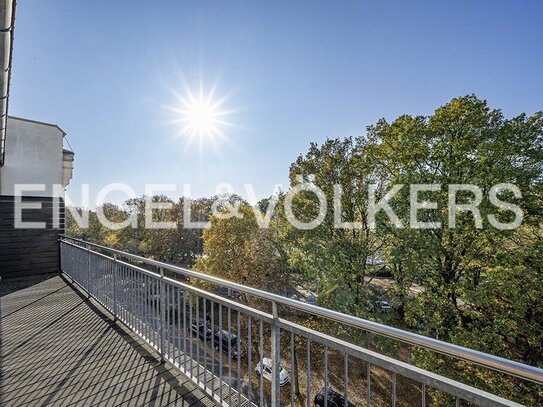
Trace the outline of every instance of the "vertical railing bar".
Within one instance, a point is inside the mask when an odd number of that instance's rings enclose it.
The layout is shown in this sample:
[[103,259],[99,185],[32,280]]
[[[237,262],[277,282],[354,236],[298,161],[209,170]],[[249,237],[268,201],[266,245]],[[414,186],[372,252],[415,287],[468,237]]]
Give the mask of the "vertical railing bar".
[[113,312],[112,301],[112,294],[113,286],[111,277],[112,277],[111,273],[112,265],[112,260],[106,258],[105,262],[103,279],[104,281],[105,290],[104,295],[105,303],[104,307],[112,313]]
[[133,268],[130,272],[130,320],[132,323],[132,328],[135,332],[136,328],[136,299],[134,298],[135,290],[136,272]]
[[147,275],[143,274],[142,277],[141,298],[142,300],[142,321],[143,319],[144,323],[142,326],[143,332],[147,341],[150,342],[148,334],[148,330],[147,311],[148,310],[147,303],[148,296],[147,295]]
[[183,367],[186,374],[187,357],[186,340],[187,342],[186,319],[187,304],[186,299],[186,292],[187,291],[183,290],[183,354],[184,354],[183,358],[184,362],[183,363]]
[[142,274],[141,273],[140,282],[140,308],[141,330],[147,339],[148,341],[148,338],[146,330],[147,325],[146,324],[146,286],[147,288],[146,281],[146,275]]
[[145,283],[145,278],[146,276],[144,274],[140,274],[140,324],[142,333],[144,333],[148,340],[148,337],[145,331],[146,329],[146,320],[145,322],[146,314],[146,308],[145,304],[146,300],[146,289],[147,285]]
[[139,332],[139,275],[140,275],[139,271],[135,270],[134,271],[134,276],[133,274],[134,279],[133,284],[133,304],[134,326],[134,330],[135,332]]
[[348,407],[348,359],[348,355],[346,352],[344,355],[344,407]]
[[457,396],[455,401],[456,407],[460,407],[460,398]]
[[131,284],[131,293],[130,291],[131,299],[131,307],[132,323],[132,327],[133,331],[137,332],[137,307],[136,286],[136,278],[137,274],[136,270],[132,269]]
[[193,358],[194,360],[193,351],[193,321],[192,300],[192,292],[189,291],[189,332],[188,330],[189,338],[189,350],[190,354],[189,358],[190,358],[190,376],[192,379],[193,375]]
[[159,308],[160,318],[160,349],[161,363],[165,363],[165,328],[165,310],[166,306],[165,302],[166,298],[165,291],[164,270],[161,266],[160,271],[160,295],[157,302]]
[[142,277],[143,284],[142,291],[142,313],[143,313],[142,317],[144,321],[144,325],[143,328],[148,342],[150,342],[149,331],[149,326],[148,313],[149,309],[148,304],[148,276],[144,274]]
[[141,274],[138,270],[136,274],[135,287],[135,303],[136,311],[135,309],[136,317],[136,328],[138,333],[142,336],[142,328],[141,321],[142,317],[141,300]]
[[124,272],[123,285],[123,294],[124,298],[123,301],[124,307],[123,305],[124,313],[124,322],[130,327],[128,306],[129,296],[128,289],[129,273],[129,269],[125,268]]
[[296,372],[295,371],[295,337],[293,332],[292,331],[290,336],[291,342],[291,368],[290,399],[291,407],[294,407],[294,375],[298,373]]
[[204,361],[204,365],[203,378],[204,388],[207,388],[207,333],[207,299],[203,297],[203,319],[204,317],[203,326],[203,339]]
[[104,259],[104,273],[102,277],[103,282],[104,286],[104,307],[112,313],[112,284],[110,271],[111,265],[110,259]]
[[110,270],[111,264],[110,259],[104,259],[104,272],[102,278],[103,283],[104,287],[104,307],[112,313],[112,304],[111,300],[112,294],[112,283],[111,279]]
[[132,310],[133,316],[133,330],[134,332],[138,332],[138,321],[139,323],[138,314],[138,310],[139,312],[138,305],[138,279],[139,273],[138,271],[134,269],[133,271],[132,292],[131,296],[132,294],[133,303],[132,301],[133,306]]
[[143,281],[143,277],[142,273],[138,273],[138,305],[139,325],[138,325],[142,336],[145,337],[145,333],[143,323],[144,310],[143,309],[143,303],[144,297],[143,293],[144,289]]
[[137,275],[138,275],[137,271],[133,269],[132,271],[131,290],[132,308],[131,306],[132,320],[132,327],[135,332],[137,332],[137,320],[138,322],[137,315]]
[[152,279],[148,276],[146,276],[146,288],[145,292],[146,304],[146,325],[147,335],[149,342],[153,342],[153,345],[155,345],[154,340],[152,329],[152,325],[153,323],[151,318],[152,306],[151,297],[152,299],[152,293],[150,285]]
[[154,328],[155,324],[154,311],[154,301],[155,285],[156,283],[154,279],[149,276],[147,278],[148,285],[147,283],[146,297],[147,295],[147,306],[148,334],[150,342],[152,342],[154,347],[156,347],[156,341]]
[[[102,299],[104,304],[104,308],[108,308],[109,304],[108,297],[110,286],[109,288],[107,284],[108,282],[108,275],[107,268],[108,270],[109,259],[102,258],[102,273],[100,276],[100,281],[102,284]],[[108,309],[111,311],[111,308]]]
[[231,309],[229,306],[227,309],[228,335],[228,405],[231,406],[232,384],[232,344],[231,313]]
[[127,268],[125,274],[125,280],[124,284],[125,292],[125,324],[129,327],[131,326],[130,321],[130,272],[131,272],[130,268]]
[[172,362],[175,366],[175,344],[174,333],[175,333],[173,328],[174,324],[174,320],[175,314],[173,310],[174,304],[174,286],[168,283],[168,302],[167,313],[169,318],[168,321],[168,360]]
[[103,297],[104,307],[107,309],[112,310],[111,306],[110,308],[111,303],[109,298],[107,297],[110,297],[111,287],[111,283],[109,280],[109,275],[108,270],[110,262],[109,259],[104,258],[103,261],[103,276],[102,274],[101,279],[103,286]]
[[371,406],[371,363],[367,362],[367,405],[368,407]]
[[151,297],[152,309],[151,307],[152,312],[151,316],[153,317],[151,321],[153,325],[153,342],[157,350],[159,349],[158,340],[158,323],[157,312],[159,312],[157,300],[159,289],[159,282],[153,279],[153,296]]
[[153,340],[154,347],[158,350],[157,341],[156,331],[157,324],[156,326],[157,320],[155,307],[156,303],[157,283],[155,279],[150,279],[153,286],[149,288],[153,291],[151,291],[150,300],[150,323],[152,328],[151,332]]
[[104,270],[105,259],[100,257],[99,262],[99,269],[100,273],[97,277],[97,281],[99,281],[100,285],[101,291],[97,297],[104,307],[106,306],[105,291],[104,282],[104,278],[105,274],[103,270]]
[[280,327],[278,323],[278,308],[277,303],[273,302],[272,305],[272,313],[271,336],[271,349],[272,371],[272,405],[275,407],[280,407],[280,372],[281,368],[280,347]]
[[259,386],[259,395],[260,399],[259,404],[261,406],[265,405],[263,403],[263,320],[260,320],[259,331],[259,342],[260,364]]
[[164,296],[161,294],[159,303],[161,307],[161,316],[163,313],[164,317],[162,320],[163,324],[162,330],[163,338],[161,339],[161,343],[164,347],[163,350],[164,360],[167,361],[168,351],[168,311],[167,313],[168,307],[168,284],[164,281],[163,286],[164,284]]
[[181,290],[178,286],[176,289],[177,297],[177,318],[176,322],[177,342],[178,353],[177,362],[180,369],[181,367],[181,326],[182,328],[181,319],[181,296],[180,294]]
[[125,291],[126,291],[125,307],[126,311],[126,320],[125,322],[128,327],[132,326],[131,325],[130,312],[130,284],[131,270],[129,267],[126,271]]
[[218,371],[219,377],[219,394],[220,402],[223,403],[223,383],[222,379],[223,373],[223,351],[222,344],[223,340],[222,323],[222,303],[219,303],[219,320],[218,335],[218,339],[219,343],[218,344],[219,372]]
[[142,323],[141,325],[142,319],[142,309],[141,305],[142,299],[141,297],[142,293],[142,282],[141,278],[142,276],[141,272],[138,271],[137,276],[136,286],[137,316],[137,327],[139,332],[141,336],[143,336]]
[[426,384],[423,383],[422,386],[422,407],[425,407],[426,405]]
[[112,307],[112,288],[111,273],[112,261],[109,259],[104,259],[104,275],[101,277],[104,282],[104,304],[105,308],[112,312],[113,308]]
[[241,390],[242,392],[241,385],[241,344],[240,346],[241,338],[241,319],[240,321],[241,316],[240,312],[238,309],[237,316],[237,371],[237,382],[238,388],[237,386],[238,396],[238,406],[241,406]]
[[310,407],[310,394],[311,390],[310,377],[311,353],[310,349],[311,345],[311,342],[309,338],[307,338],[306,343],[306,395],[307,407]]
[[152,323],[153,323],[151,318],[152,306],[151,297],[152,299],[152,289],[150,285],[152,280],[148,275],[145,276],[146,280],[145,297],[146,307],[145,305],[146,313],[146,325],[147,335],[149,342],[155,344],[153,335],[152,330]]
[[129,293],[130,270],[128,267],[125,272],[124,288],[125,294],[124,304],[125,312],[125,321],[124,321],[127,326],[130,327],[129,303],[130,298]]
[[171,358],[174,364],[177,359],[175,351],[176,351],[175,346],[176,341],[175,338],[177,330],[176,328],[177,324],[175,320],[176,306],[175,302],[175,298],[176,288],[172,284],[171,288],[170,307],[169,311],[171,315],[170,319],[171,319],[170,335],[172,351],[172,355]]
[[150,300],[150,323],[152,328],[151,332],[153,341],[153,346],[158,350],[157,341],[157,334],[156,336],[157,328],[157,322],[155,306],[156,305],[157,287],[157,282],[154,278],[150,278],[150,282],[152,282],[152,287],[150,287],[151,291]]
[[134,310],[135,306],[134,301],[134,280],[135,272],[132,268],[130,271],[130,280],[129,285],[130,289],[129,293],[130,297],[129,296],[130,302],[130,317],[131,325],[130,325],[132,329],[135,329],[135,325]]
[[166,327],[167,332],[166,341],[166,349],[168,358],[171,359],[171,316],[172,318],[171,311],[171,297],[172,287],[168,282],[166,285],[167,290],[166,291],[165,308],[167,309],[165,310],[167,322]]
[[153,332],[152,330],[153,338],[153,342],[157,350],[159,349],[158,340],[158,334],[157,336],[158,328],[157,320],[158,321],[157,315],[158,309],[157,310],[158,305],[157,300],[159,289],[159,282],[153,279],[153,294],[151,298],[152,304],[151,308],[152,312],[151,317],[152,315]]
[[395,407],[396,405],[396,391],[397,379],[396,372],[393,372],[392,375],[392,407]]
[[324,393],[324,405],[328,407],[328,346],[324,345],[324,380],[325,384]]
[[252,407],[252,388],[253,390],[252,381],[252,318],[249,314],[248,319],[248,405]]
[[113,285],[113,307],[114,321],[117,321],[117,296],[116,292],[117,288],[117,272],[118,266],[117,259],[117,255],[115,252],[113,255]]
[[118,301],[118,319],[124,322],[124,273],[125,267],[121,265],[120,265],[118,269],[119,270],[117,283]]
[[113,314],[114,323],[116,321],[115,308],[115,299],[114,301],[115,291],[114,271],[116,263],[114,255],[111,260],[108,260],[107,273],[107,283],[109,288],[108,303],[107,301],[109,311]]
[[196,295],[196,325],[197,329],[196,334],[196,341],[197,351],[196,349],[197,357],[196,362],[197,374],[197,381],[199,381],[200,371],[200,351],[199,338],[200,334],[199,319],[200,319],[199,314],[200,309],[199,302],[199,297],[200,296]]
[[91,262],[90,245],[86,245],[88,261],[87,262],[88,267],[87,268],[87,298],[89,298],[90,300],[91,294],[90,285],[91,285],[90,281],[91,281],[90,273],[91,267]]
[[212,382],[211,387],[212,395],[214,398],[215,392],[215,330],[214,305],[215,305],[213,301],[211,301],[211,322],[210,326],[211,332],[211,372]]

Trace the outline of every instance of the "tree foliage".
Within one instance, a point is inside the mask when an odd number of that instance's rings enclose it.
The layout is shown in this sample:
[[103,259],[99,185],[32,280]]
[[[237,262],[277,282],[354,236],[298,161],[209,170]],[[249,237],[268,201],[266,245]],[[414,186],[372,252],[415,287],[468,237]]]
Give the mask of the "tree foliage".
[[[381,320],[443,340],[543,368],[543,138],[543,112],[506,119],[500,110],[491,109],[485,101],[469,95],[451,100],[429,116],[401,116],[391,122],[382,119],[367,128],[367,134],[358,138],[328,139],[321,146],[315,143],[291,165],[289,174],[291,190],[309,184],[318,186],[328,202],[326,215],[317,227],[305,231],[293,227],[284,208],[289,192],[262,200],[254,208],[235,195],[222,199],[216,215],[210,216],[216,197],[191,202],[193,218],[211,222],[205,231],[184,228],[182,217],[185,201],[172,202],[166,197],[153,197],[154,201],[172,203],[172,210],[157,211],[155,220],[176,222],[176,228],[165,230],[147,230],[141,225],[145,202],[143,197],[129,201],[124,209],[108,204],[103,208],[107,218],[118,223],[137,213],[137,227],[111,231],[101,228],[95,212],[90,212],[90,226],[85,231],[77,228],[67,211],[67,233],[169,262],[196,267],[201,271],[244,284],[287,295],[301,287],[316,293],[319,305],[375,320]],[[426,368],[530,405],[543,405],[542,390],[531,384],[414,348],[410,360]],[[449,185],[476,184],[482,192],[479,204],[480,223],[469,210],[449,210]],[[501,230],[490,224],[490,216],[502,223],[512,222],[516,215],[509,208],[495,206],[490,199],[491,187],[503,183],[515,184],[523,196],[515,196],[509,191],[500,191],[496,197],[519,206],[524,216],[519,228]],[[292,198],[293,216],[302,223],[318,217],[319,201],[314,191],[302,190]],[[404,185],[389,203],[404,227],[395,226],[384,211],[377,212],[375,228],[371,223],[369,193],[373,190],[378,201],[395,185]],[[393,299],[396,312],[388,315],[376,312],[375,300],[385,294],[371,282],[377,274],[390,275],[392,283],[385,295]],[[442,187],[418,193],[418,201],[434,202],[437,208],[419,210],[414,220],[410,205],[411,185],[434,184]],[[454,202],[467,205],[478,198],[474,191],[459,188]],[[273,204],[275,211],[268,228],[259,227],[256,217],[266,212]],[[442,225],[438,228],[411,228],[413,220]],[[224,217],[231,205],[236,205],[242,216]],[[356,227],[337,227],[338,222],[356,222]],[[433,402],[438,405],[446,400],[436,393]]]

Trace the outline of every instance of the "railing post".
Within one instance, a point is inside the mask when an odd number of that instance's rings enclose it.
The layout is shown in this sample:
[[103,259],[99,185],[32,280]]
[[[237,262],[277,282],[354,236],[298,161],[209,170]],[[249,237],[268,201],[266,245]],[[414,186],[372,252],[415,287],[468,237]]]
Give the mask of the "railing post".
[[114,265],[113,270],[113,309],[114,321],[117,321],[117,280],[118,268],[117,257],[117,253],[114,253],[113,256]]
[[274,301],[272,304],[272,312],[273,320],[271,326],[271,348],[272,370],[272,381],[271,392],[272,400],[271,405],[275,407],[280,405],[280,380],[279,376],[281,367],[280,350],[280,327],[278,323],[278,314],[277,305]]
[[90,250],[90,245],[86,244],[87,254],[87,297],[89,300],[91,296],[90,291],[91,284],[90,286]]
[[160,354],[161,362],[164,363],[165,361],[164,348],[165,350],[165,334],[164,329],[166,317],[165,319],[165,289],[164,274],[164,270],[161,266],[160,271],[160,298],[158,299],[158,303],[160,314]]

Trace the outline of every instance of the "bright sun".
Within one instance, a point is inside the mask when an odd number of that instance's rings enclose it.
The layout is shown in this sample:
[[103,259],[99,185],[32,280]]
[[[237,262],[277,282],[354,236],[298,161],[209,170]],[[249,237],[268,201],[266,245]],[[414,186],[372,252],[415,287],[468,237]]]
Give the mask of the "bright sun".
[[220,119],[220,112],[216,107],[204,100],[198,100],[189,105],[182,113],[182,122],[186,125],[184,130],[193,135],[212,137],[218,130]]
[[220,148],[223,143],[232,144],[225,132],[229,128],[238,127],[228,120],[232,113],[236,113],[237,109],[227,109],[226,104],[229,99],[229,95],[224,95],[220,97],[216,96],[217,82],[207,92],[202,81],[192,88],[183,78],[181,85],[182,93],[169,88],[176,100],[175,106],[166,106],[167,109],[174,113],[168,124],[175,125],[176,131],[174,135],[175,139],[182,139],[186,142],[185,149],[196,146],[200,154],[209,147],[220,153]]
[[227,116],[232,112],[225,109],[224,104],[227,98],[226,97],[215,99],[214,94],[215,87],[213,87],[209,93],[205,93],[201,84],[198,92],[194,92],[187,86],[183,87],[185,91],[183,96],[178,95],[180,106],[175,109],[177,117],[175,121],[180,124],[179,135],[187,139],[187,147],[194,143],[198,145],[200,152],[208,145],[210,145],[217,150],[221,142],[230,142],[224,133],[225,127],[233,127],[232,123],[227,121]]

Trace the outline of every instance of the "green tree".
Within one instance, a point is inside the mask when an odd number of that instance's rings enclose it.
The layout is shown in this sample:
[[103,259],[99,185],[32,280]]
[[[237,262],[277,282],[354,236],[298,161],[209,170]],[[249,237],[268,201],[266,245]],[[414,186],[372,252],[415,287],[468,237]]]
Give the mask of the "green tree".
[[[422,285],[423,291],[405,302],[405,321],[429,335],[472,348],[541,366],[541,314],[536,311],[541,305],[536,293],[542,279],[540,254],[536,248],[534,230],[541,229],[541,183],[543,179],[543,120],[541,112],[529,117],[524,114],[512,119],[505,119],[501,111],[490,109],[485,102],[472,95],[455,99],[440,108],[430,117],[401,116],[391,123],[382,120],[368,129],[369,155],[390,186],[394,184],[442,184],[441,190],[421,194],[419,199],[437,203],[437,209],[419,211],[419,221],[440,222],[443,227],[435,229],[394,228],[382,213],[378,227],[383,238],[392,243],[387,249],[388,261],[394,265],[396,280],[406,288],[413,283]],[[463,371],[463,378],[504,395],[513,396],[531,404],[541,404],[541,395],[528,385],[521,387],[527,391],[517,392],[511,383],[478,369],[472,370],[459,363],[443,363],[440,357],[417,352],[416,360],[426,367],[453,375]],[[449,229],[448,186],[453,184],[474,184],[482,189],[483,198],[478,207],[482,216],[481,228],[477,228],[472,212],[456,212],[456,226]],[[494,215],[502,222],[509,222],[515,217],[511,211],[496,208],[488,199],[490,188],[497,183],[510,183],[519,187],[523,197],[517,198],[505,193],[499,195],[502,200],[521,206],[524,213],[524,229],[499,230],[489,224],[487,215]],[[406,225],[409,221],[409,188],[405,187],[395,198],[393,206]],[[467,203],[475,199],[473,192],[459,192],[456,202]]]
[[[383,242],[371,229],[368,217],[368,186],[376,182],[378,177],[367,158],[366,142],[362,139],[345,138],[328,140],[322,146],[312,143],[308,152],[291,165],[290,172],[291,187],[295,187],[303,181],[313,183],[321,189],[328,204],[325,218],[319,226],[310,230],[300,230],[288,225],[289,221],[282,216],[286,229],[290,264],[304,276],[307,284],[312,284],[318,295],[320,304],[355,315],[367,315],[373,301],[367,284],[375,273],[381,269],[373,261],[378,255]],[[301,191],[294,197],[292,206],[295,217],[304,222],[314,219],[318,212],[319,202],[315,194],[309,191]],[[344,222],[356,222],[355,227],[336,227],[337,220]],[[334,212],[341,214],[340,219],[334,219]],[[334,202],[341,204],[334,208]]]
[[210,227],[204,231],[204,255],[196,261],[195,268],[204,272],[236,282],[281,294],[286,294],[288,287],[289,275],[284,254],[281,248],[275,240],[273,230],[258,227],[253,208],[245,203],[239,207],[239,212],[243,217],[225,217],[220,215],[213,215],[210,219]]

